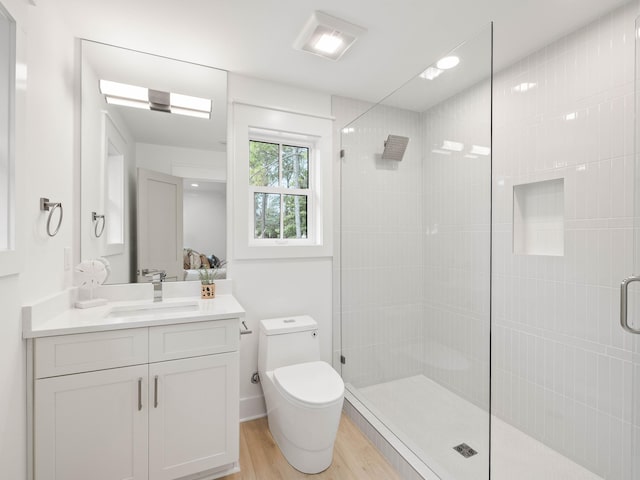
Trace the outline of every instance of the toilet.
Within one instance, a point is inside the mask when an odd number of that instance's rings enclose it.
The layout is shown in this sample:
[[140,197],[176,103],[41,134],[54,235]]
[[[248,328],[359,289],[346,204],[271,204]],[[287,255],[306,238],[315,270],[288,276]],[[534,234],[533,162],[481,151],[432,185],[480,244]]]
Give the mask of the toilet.
[[344,383],[336,371],[327,363],[320,360],[319,338],[317,323],[308,315],[261,320],[260,325],[258,368],[266,402],[269,430],[284,456],[293,467],[304,473],[320,473],[332,464],[333,448],[340,419],[344,394]]

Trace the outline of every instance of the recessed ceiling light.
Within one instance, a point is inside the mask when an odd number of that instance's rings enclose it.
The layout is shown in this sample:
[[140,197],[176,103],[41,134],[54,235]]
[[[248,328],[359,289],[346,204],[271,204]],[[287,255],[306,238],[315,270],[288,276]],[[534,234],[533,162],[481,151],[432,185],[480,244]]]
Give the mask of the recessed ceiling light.
[[444,70],[450,69],[455,67],[458,65],[460,61],[459,57],[455,56],[448,56],[441,59],[436,63],[436,67],[439,69]]
[[423,72],[418,77],[429,80],[433,80],[443,73],[443,70],[440,69],[432,66],[430,66]]
[[199,187],[199,184],[197,183],[191,183],[191,187],[195,187],[195,188]]
[[212,101],[208,99],[167,92],[105,80],[100,80],[99,85],[100,91],[105,97],[106,102],[110,104],[177,114],[207,119],[211,118]]
[[332,34],[323,34],[314,46],[316,50],[330,55],[335,53],[339,49],[343,43],[342,37]]
[[307,22],[293,45],[296,49],[301,50],[334,60],[338,60],[350,47],[366,29],[316,10]]

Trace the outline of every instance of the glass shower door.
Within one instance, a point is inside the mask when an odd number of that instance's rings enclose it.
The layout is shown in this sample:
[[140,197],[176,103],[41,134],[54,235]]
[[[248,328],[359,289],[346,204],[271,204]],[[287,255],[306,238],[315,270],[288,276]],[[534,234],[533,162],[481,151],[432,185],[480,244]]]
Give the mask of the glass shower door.
[[[425,464],[419,470],[425,479],[485,480],[489,478],[490,328],[491,137],[492,30],[491,25],[414,76],[409,82],[379,103],[372,106],[342,130],[341,193],[341,335],[342,375],[347,387],[347,399],[362,406],[366,413],[382,424]],[[363,111],[363,102],[341,99],[338,108],[348,112]]]
[[[640,256],[640,16],[635,21],[635,67],[634,90],[635,109],[634,124],[634,203],[633,246],[634,250],[633,261],[633,276],[623,282],[621,286],[620,322],[624,332],[626,342],[629,346],[631,361],[630,369],[632,378],[626,378],[632,386],[630,394],[625,392],[625,404],[630,406],[624,410],[629,410],[631,437],[629,453],[630,464],[627,468],[631,471],[629,478],[635,479],[640,478],[640,280]],[[627,293],[629,294],[629,298],[625,298]]]

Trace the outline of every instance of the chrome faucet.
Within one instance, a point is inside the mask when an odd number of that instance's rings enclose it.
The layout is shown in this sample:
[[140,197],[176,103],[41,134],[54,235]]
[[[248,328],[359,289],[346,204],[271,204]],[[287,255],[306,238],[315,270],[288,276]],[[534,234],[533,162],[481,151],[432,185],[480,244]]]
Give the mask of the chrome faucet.
[[165,279],[167,275],[165,270],[149,269],[143,269],[142,272],[143,276],[150,279],[150,281],[153,285],[154,289],[154,293],[153,302],[161,302],[163,298],[162,283]]

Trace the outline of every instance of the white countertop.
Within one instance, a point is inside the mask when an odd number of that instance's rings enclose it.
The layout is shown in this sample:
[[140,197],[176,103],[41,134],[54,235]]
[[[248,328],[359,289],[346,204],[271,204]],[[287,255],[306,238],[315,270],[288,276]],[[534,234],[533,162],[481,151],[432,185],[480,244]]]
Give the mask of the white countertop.
[[60,335],[104,331],[160,325],[175,324],[244,317],[246,312],[231,294],[223,294],[211,299],[201,299],[197,297],[179,297],[167,298],[160,302],[149,300],[119,301],[110,301],[107,305],[84,309],[71,308],[50,310],[51,314],[47,315],[43,308],[35,306],[23,306],[23,338],[31,338]]

